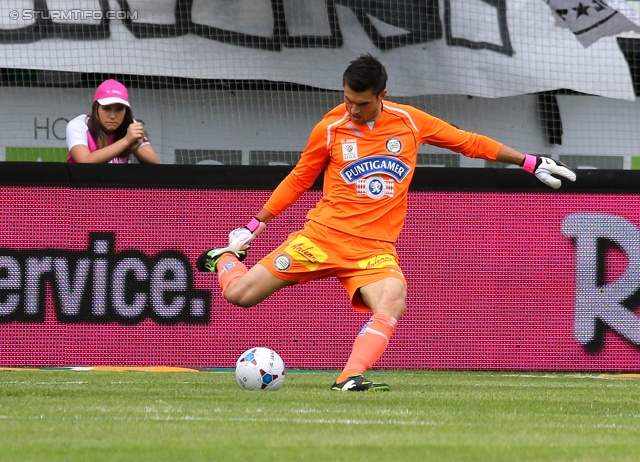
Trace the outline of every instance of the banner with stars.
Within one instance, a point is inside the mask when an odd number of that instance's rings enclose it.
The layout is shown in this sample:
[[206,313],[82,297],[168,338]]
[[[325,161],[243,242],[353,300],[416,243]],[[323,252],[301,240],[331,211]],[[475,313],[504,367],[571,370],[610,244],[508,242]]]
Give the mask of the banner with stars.
[[571,30],[582,45],[587,48],[602,37],[611,36],[630,31],[640,32],[640,17],[630,4],[623,0],[545,0],[556,16],[558,24]]

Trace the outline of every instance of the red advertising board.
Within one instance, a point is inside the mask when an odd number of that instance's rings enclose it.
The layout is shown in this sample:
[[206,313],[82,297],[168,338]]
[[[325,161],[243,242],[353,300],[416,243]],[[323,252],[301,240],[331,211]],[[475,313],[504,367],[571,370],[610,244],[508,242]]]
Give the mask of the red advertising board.
[[[239,353],[254,345],[276,348],[290,368],[342,368],[354,338],[369,316],[354,312],[341,285],[332,279],[286,288],[250,310],[236,307],[223,300],[214,275],[196,272],[195,261],[202,250],[224,245],[229,230],[246,222],[268,198],[270,191],[180,189],[31,187],[0,187],[2,219],[0,223],[0,366],[143,366],[232,367]],[[637,371],[640,361],[640,321],[634,311],[640,300],[640,196],[625,194],[412,191],[406,224],[397,246],[408,284],[407,311],[377,368],[500,370]],[[320,198],[320,191],[309,191],[294,206],[272,221],[253,246],[245,263],[250,266],[303,223],[306,212]]]

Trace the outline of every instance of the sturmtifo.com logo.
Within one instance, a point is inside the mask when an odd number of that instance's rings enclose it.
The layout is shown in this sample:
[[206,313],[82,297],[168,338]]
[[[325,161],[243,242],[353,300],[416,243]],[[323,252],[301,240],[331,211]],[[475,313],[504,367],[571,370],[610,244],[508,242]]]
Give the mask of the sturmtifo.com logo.
[[32,9],[24,9],[20,10],[11,10],[8,17],[12,20],[32,21],[43,20],[66,21],[85,21],[92,20],[96,21],[109,20],[138,20],[138,13],[136,10],[132,11],[118,10],[101,10],[79,9],[67,9],[69,10],[53,9],[38,10]]

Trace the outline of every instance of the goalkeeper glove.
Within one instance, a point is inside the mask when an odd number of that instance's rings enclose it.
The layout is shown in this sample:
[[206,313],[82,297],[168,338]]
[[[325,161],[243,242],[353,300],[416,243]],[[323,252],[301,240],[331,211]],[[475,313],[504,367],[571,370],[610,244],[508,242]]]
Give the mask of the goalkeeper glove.
[[543,157],[539,157],[529,154],[525,154],[525,159],[521,167],[525,171],[532,173],[541,181],[552,188],[557,189],[562,185],[561,180],[551,175],[556,175],[567,179],[573,182],[576,180],[576,174],[565,165],[550,158]]
[[234,251],[246,250],[250,247],[250,243],[265,229],[266,223],[260,221],[256,218],[253,218],[247,225],[233,230],[229,234],[229,248]]

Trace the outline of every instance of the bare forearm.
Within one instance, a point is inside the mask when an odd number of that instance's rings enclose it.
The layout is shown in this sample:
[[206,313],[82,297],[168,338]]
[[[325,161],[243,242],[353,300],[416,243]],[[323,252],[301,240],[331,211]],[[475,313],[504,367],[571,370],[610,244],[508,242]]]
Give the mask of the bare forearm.
[[270,212],[263,208],[256,216],[256,219],[262,222],[266,223],[275,217],[274,216],[274,215],[270,213]]
[[142,163],[159,164],[160,161],[155,152],[150,144],[147,144],[143,146],[134,151],[134,154],[138,160]]
[[129,149],[129,144],[124,138],[116,142],[95,151],[91,152],[87,146],[83,145],[77,145],[71,148],[70,152],[72,156],[77,163],[106,163],[125,152]]
[[525,158],[525,154],[518,151],[508,146],[504,145],[500,151],[497,156],[496,161],[511,164],[520,165],[524,162]]

